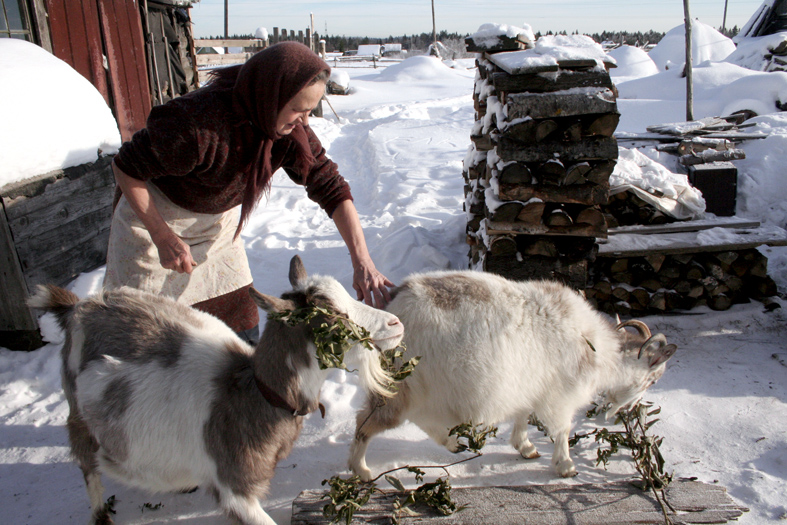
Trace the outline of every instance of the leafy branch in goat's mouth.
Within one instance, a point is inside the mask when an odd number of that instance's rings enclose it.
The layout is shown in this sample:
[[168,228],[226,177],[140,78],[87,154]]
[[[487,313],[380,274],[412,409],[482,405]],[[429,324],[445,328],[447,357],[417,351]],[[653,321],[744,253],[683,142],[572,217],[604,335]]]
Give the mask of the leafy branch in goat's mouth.
[[[377,348],[369,331],[356,323],[346,316],[325,307],[310,304],[306,307],[269,314],[269,319],[282,321],[290,326],[310,323],[320,315],[327,320],[312,328],[318,364],[321,369],[336,368],[348,370],[344,361],[345,353],[358,343],[371,351]],[[401,381],[410,374],[418,362],[418,357],[413,358],[397,366],[394,362],[402,360],[405,346],[401,344],[394,349],[380,352],[383,366],[391,375],[395,382]]]

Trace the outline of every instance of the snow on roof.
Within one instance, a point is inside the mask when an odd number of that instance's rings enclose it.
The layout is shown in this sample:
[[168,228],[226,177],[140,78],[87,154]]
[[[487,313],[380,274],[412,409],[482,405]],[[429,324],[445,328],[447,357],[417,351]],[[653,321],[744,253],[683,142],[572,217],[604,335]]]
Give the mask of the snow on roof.
[[362,56],[372,56],[370,55],[381,56],[381,45],[377,44],[368,44],[364,45],[358,45],[357,55]]
[[90,82],[63,61],[36,45],[18,39],[0,39],[0,105],[4,123],[0,128],[0,186],[26,179],[56,170],[96,161],[100,153],[115,154],[122,143],[117,124],[103,97]]

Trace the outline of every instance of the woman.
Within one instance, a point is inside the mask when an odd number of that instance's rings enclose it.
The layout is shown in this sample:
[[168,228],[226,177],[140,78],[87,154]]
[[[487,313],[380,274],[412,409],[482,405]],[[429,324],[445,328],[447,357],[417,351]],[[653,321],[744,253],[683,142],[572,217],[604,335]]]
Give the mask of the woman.
[[172,297],[217,316],[252,343],[258,332],[258,312],[247,291],[253,281],[239,233],[262,195],[270,190],[272,174],[281,166],[295,183],[304,185],[309,197],[320,205],[334,221],[349,250],[354,271],[353,284],[359,300],[382,308],[390,299],[387,287],[394,285],[377,270],[369,254],[350,190],[308,124],[308,114],[320,103],[331,68],[304,45],[287,41],[258,52],[243,65],[217,70],[207,86],[152,109],[145,128],[123,145],[114,160],[113,169],[122,195],[113,215],[104,288],[111,289],[124,285]]

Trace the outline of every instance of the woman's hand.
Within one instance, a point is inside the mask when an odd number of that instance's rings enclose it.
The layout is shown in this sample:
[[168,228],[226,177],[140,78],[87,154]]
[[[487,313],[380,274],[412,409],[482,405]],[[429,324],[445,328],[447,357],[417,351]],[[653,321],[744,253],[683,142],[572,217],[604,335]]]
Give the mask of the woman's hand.
[[360,263],[354,267],[353,282],[353,287],[356,291],[358,300],[362,300],[368,305],[381,309],[389,303],[391,299],[388,288],[395,285],[378,271],[370,259],[367,263]]
[[160,262],[163,268],[183,273],[191,274],[193,268],[196,264],[192,257],[189,246],[179,237],[175,234],[163,219],[156,208],[145,182],[131,177],[125,173],[113,162],[112,166],[115,178],[130,206],[148,231],[158,251]]
[[189,245],[186,243],[170,230],[169,234],[165,234],[161,239],[153,239],[158,250],[160,262],[163,268],[175,271],[179,273],[184,273],[191,274],[193,269],[197,264],[193,259],[191,254]]
[[333,219],[343,239],[349,250],[354,271],[353,276],[353,287],[356,291],[358,299],[363,301],[368,305],[383,309],[391,299],[387,287],[395,285],[377,270],[369,254],[358,215],[352,200],[345,200],[338,205],[333,214]]

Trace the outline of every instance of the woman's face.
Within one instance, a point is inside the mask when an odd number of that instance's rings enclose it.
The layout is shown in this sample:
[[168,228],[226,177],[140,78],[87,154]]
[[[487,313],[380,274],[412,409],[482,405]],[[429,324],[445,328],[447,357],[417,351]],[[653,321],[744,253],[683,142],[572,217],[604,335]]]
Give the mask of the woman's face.
[[301,124],[308,125],[308,115],[319,103],[325,91],[325,82],[319,81],[302,89],[296,96],[291,99],[279,113],[276,124],[276,130],[280,138],[290,134],[296,125]]

